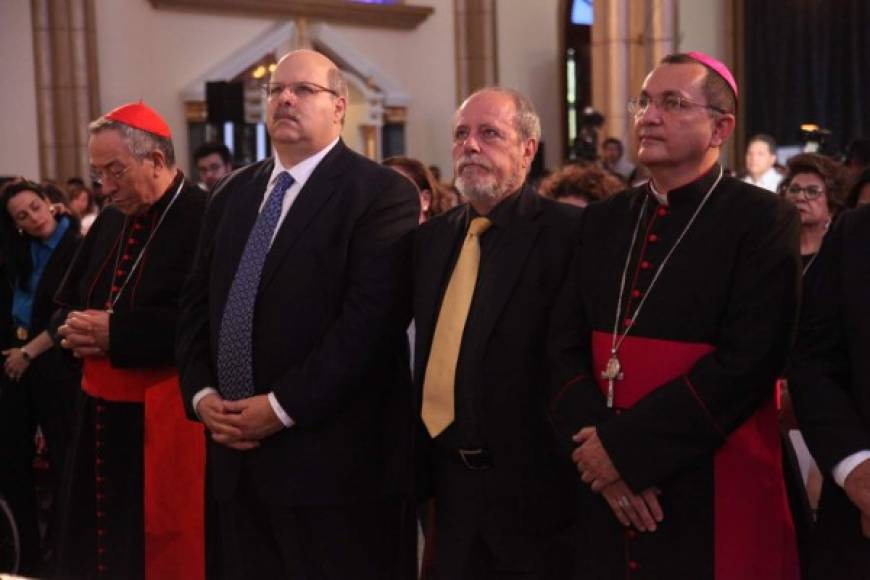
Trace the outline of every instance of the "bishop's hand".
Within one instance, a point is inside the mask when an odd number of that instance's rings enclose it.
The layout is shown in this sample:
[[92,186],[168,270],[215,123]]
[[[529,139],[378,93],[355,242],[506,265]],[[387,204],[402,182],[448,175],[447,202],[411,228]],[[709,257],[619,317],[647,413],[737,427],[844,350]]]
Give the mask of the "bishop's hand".
[[582,480],[589,485],[594,492],[599,492],[609,485],[621,479],[620,475],[608,455],[599,438],[595,427],[585,427],[572,437],[574,441],[579,446],[572,452],[572,458],[582,476]]

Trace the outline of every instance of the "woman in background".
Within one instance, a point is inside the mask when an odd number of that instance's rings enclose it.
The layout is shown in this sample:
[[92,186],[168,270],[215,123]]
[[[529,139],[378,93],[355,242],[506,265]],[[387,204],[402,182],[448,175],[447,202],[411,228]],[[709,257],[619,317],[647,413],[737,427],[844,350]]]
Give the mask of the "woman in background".
[[[12,289],[11,326],[4,329],[9,347],[1,352],[5,356],[0,408],[0,492],[6,497],[19,527],[22,559],[20,574],[35,575],[40,574],[40,543],[34,477],[32,467],[35,451],[34,439],[37,426],[41,428],[49,455],[49,478],[47,491],[56,499],[71,430],[74,405],[80,382],[79,365],[70,355],[55,346],[55,337],[48,331],[55,308],[53,297],[75,253],[80,239],[78,224],[73,217],[58,213],[41,185],[19,179],[7,185],[0,194],[0,229],[9,285]],[[49,527],[46,543],[49,551],[51,540]],[[47,522],[52,523],[53,506]]]

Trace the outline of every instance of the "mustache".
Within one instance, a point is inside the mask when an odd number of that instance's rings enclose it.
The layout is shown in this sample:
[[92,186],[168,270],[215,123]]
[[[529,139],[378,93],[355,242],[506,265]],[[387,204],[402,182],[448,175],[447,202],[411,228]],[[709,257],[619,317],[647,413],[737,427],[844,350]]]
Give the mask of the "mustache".
[[289,108],[278,108],[273,115],[273,120],[287,119],[295,121],[298,121],[298,116],[292,112]]
[[491,164],[482,156],[472,154],[470,155],[464,155],[460,157],[457,163],[457,169],[461,172],[467,165],[477,165],[483,167],[484,169],[491,170],[492,168]]

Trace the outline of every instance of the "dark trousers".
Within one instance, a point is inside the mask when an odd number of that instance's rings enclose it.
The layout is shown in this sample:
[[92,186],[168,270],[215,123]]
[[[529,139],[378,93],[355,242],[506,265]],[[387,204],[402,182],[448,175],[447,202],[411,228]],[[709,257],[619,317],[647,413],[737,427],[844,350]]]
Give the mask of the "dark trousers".
[[497,488],[499,474],[493,470],[472,470],[442,450],[436,452],[433,463],[435,515],[427,526],[423,576],[425,580],[561,580],[572,577],[572,530],[568,527],[542,530],[534,523],[535,515],[527,513],[528,504],[521,499],[504,497]]
[[270,504],[257,498],[250,482],[244,475],[235,497],[218,503],[218,510],[224,561],[222,576],[224,580],[259,578],[280,578],[288,580],[412,580],[416,577],[415,555],[416,527],[412,503],[403,500],[391,499],[372,503],[322,507],[289,507]]

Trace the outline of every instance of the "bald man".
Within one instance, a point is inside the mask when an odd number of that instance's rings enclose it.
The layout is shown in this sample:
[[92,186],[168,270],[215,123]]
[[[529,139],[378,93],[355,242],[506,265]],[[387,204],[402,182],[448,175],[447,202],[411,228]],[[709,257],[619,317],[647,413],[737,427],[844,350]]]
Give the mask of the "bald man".
[[267,128],[274,148],[273,157],[240,170],[216,188],[183,301],[178,350],[183,392],[189,415],[203,421],[211,435],[208,450],[221,531],[224,576],[229,578],[412,579],[414,572],[414,521],[409,502],[411,479],[412,404],[405,329],[410,320],[409,288],[412,238],[420,208],[416,190],[403,176],[351,152],[339,139],[348,101],[346,84],[334,63],[314,51],[296,51],[284,56],[264,89],[267,100]]

